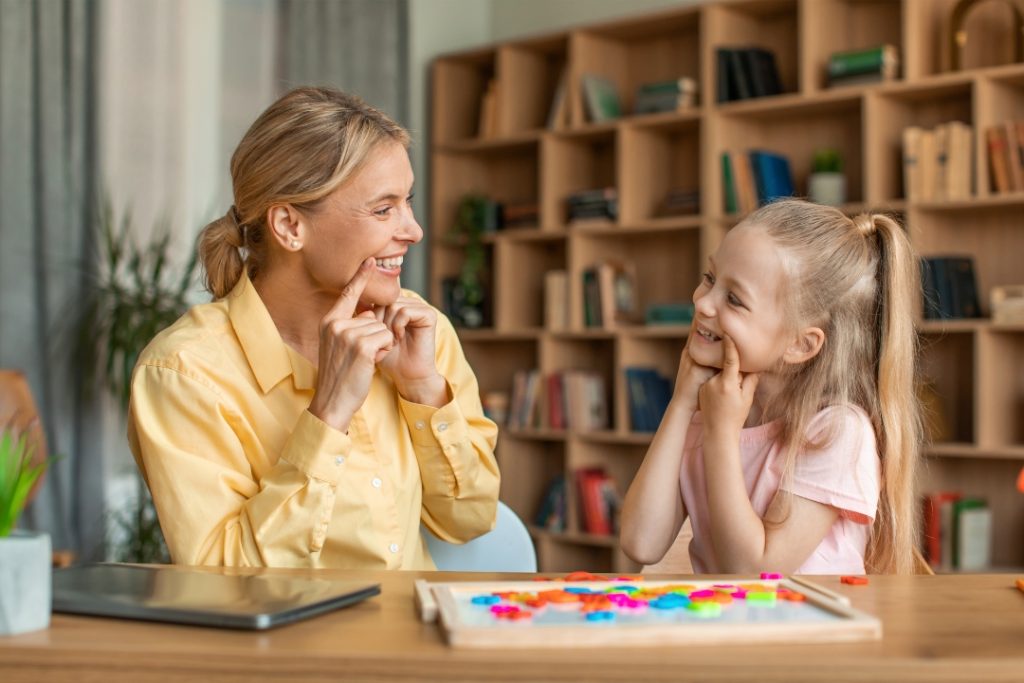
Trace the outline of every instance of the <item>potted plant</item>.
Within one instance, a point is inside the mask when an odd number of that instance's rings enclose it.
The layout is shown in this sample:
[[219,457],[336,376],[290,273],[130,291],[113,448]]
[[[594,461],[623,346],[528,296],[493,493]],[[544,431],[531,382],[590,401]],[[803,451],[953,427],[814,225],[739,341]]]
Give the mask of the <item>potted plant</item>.
[[485,286],[486,254],[482,239],[483,234],[496,229],[499,207],[497,203],[481,195],[467,195],[460,201],[456,214],[456,220],[447,236],[448,242],[464,247],[464,257],[458,277],[448,279],[446,286],[446,312],[455,325],[472,328],[484,327],[487,322],[487,299]]
[[[125,413],[129,403],[132,371],[141,352],[156,334],[173,323],[189,309],[188,292],[195,282],[197,259],[194,249],[189,261],[177,273],[173,267],[171,235],[168,225],[158,226],[150,243],[140,243],[135,239],[130,216],[125,213],[118,221],[108,201],[103,201],[98,227],[98,238],[102,249],[98,276],[85,297],[86,303],[76,323],[76,345],[79,367],[95,368],[88,387],[92,390],[101,387],[110,392]],[[137,476],[135,499],[112,515],[116,532],[112,557],[123,562],[162,563],[170,560],[151,498],[142,477]]]
[[808,195],[811,201],[822,205],[839,206],[846,203],[846,180],[842,170],[842,161],[840,153],[834,149],[822,149],[815,152],[811,174],[809,178]]
[[51,607],[51,542],[48,534],[14,530],[35,485],[47,467],[49,460],[38,463],[33,461],[34,443],[29,438],[29,430],[18,430],[6,425],[0,433],[0,635],[11,635],[46,628],[49,623]]

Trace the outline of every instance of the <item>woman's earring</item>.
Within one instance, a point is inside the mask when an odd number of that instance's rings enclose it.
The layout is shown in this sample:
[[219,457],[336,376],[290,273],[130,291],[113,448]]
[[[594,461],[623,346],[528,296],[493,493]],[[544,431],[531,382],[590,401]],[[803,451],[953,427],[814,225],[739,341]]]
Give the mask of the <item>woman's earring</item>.
[[291,239],[289,245],[292,249],[298,249],[301,245],[301,243],[296,239]]

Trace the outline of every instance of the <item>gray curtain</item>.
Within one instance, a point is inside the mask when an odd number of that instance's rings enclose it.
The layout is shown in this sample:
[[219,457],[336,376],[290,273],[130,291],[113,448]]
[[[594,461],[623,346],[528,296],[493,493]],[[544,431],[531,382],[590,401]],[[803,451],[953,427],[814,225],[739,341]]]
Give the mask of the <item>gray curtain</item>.
[[281,29],[279,47],[280,82],[282,92],[299,85],[330,85],[358,95],[402,123],[408,126],[408,59],[407,0],[280,0]]
[[22,370],[27,376],[48,437],[49,451],[61,456],[46,475],[45,483],[20,525],[51,532],[54,549],[70,549],[87,559],[102,545],[103,466],[98,442],[101,431],[94,402],[79,401],[81,370],[70,362],[68,311],[86,281],[94,196],[95,3],[90,0],[1,0],[0,5],[0,367]]

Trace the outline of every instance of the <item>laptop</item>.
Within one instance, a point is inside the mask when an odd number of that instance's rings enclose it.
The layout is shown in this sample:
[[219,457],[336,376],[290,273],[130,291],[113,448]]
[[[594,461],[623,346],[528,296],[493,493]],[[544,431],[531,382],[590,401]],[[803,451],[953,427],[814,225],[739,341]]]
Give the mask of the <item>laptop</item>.
[[380,584],[360,581],[335,580],[307,576],[221,574],[189,567],[167,566],[153,567],[110,564],[92,564],[53,571],[53,611],[58,612],[239,629],[265,630],[311,617],[354,604],[380,593]]

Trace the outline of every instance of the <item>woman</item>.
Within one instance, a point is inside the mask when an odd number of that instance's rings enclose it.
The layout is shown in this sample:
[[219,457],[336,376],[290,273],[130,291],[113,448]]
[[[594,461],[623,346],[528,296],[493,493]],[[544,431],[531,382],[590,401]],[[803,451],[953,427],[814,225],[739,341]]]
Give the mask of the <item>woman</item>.
[[194,308],[150,343],[134,370],[129,421],[129,444],[151,490],[173,560],[181,564],[412,569],[434,569],[420,534],[421,521],[442,540],[467,541],[492,528],[500,477],[493,453],[497,429],[482,413],[477,385],[449,321],[412,292],[399,289],[403,254],[423,236],[411,210],[412,173],[407,151],[409,136],[398,124],[356,98],[329,88],[298,88],[283,96],[259,117],[236,148],[231,164],[235,203],[226,216],[208,225],[200,235],[199,252],[214,301]]

